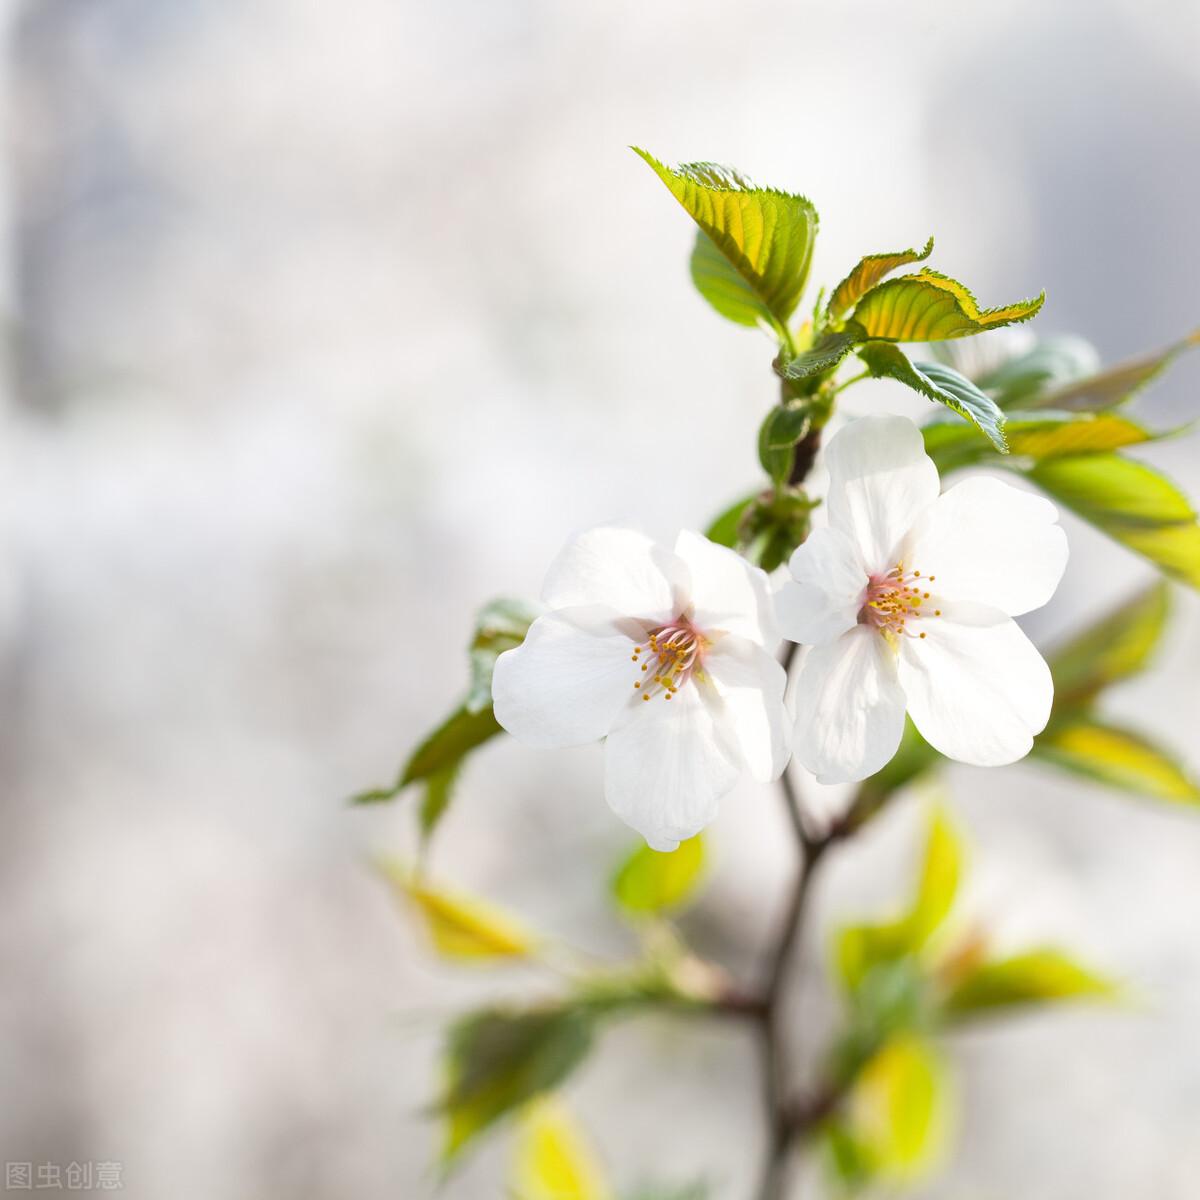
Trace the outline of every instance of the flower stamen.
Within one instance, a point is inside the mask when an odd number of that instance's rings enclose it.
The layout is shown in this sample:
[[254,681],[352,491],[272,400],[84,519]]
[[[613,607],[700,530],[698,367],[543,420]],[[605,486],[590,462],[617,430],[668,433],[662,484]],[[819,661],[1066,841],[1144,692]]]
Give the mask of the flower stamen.
[[661,692],[665,700],[670,700],[692,676],[701,664],[707,641],[685,618],[681,617],[673,621],[650,630],[646,642],[637,646],[632,656],[634,662],[639,662],[644,652],[647,660],[640,663],[640,671],[645,672],[654,667],[649,679],[638,679],[633,685],[645,702]]
[[[913,631],[907,630],[907,622],[917,618],[927,618],[931,615],[922,607],[932,594],[913,581],[922,580],[922,584],[935,582],[936,576],[930,575],[923,578],[920,570],[906,571],[904,562],[899,562],[886,573],[872,575],[869,580],[864,603],[858,617],[859,623],[869,625],[890,636],[913,635]],[[932,616],[941,616],[941,609],[935,609]],[[927,634],[920,632],[918,636],[924,638]]]

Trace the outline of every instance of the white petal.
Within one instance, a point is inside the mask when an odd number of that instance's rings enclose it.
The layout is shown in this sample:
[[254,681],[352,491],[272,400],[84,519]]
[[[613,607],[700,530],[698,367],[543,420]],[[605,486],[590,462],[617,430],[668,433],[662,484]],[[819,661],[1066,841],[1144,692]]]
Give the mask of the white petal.
[[706,700],[715,719],[718,732],[732,756],[744,762],[752,776],[760,782],[771,782],[781,775],[790,755],[784,694],[787,677],[782,665],[762,647],[742,638],[727,636],[715,643],[705,657],[704,670],[710,685],[700,685],[702,697]]
[[696,533],[683,530],[676,539],[675,552],[690,572],[690,593],[694,612],[693,621],[700,630],[721,630],[773,648],[778,640],[767,577],[763,571],[748,562],[733,550],[719,545]]
[[911,717],[924,738],[944,755],[967,763],[990,766],[1012,763],[1029,752],[1034,735],[1046,726],[1054,692],[1050,672],[1041,655],[1010,617],[984,605],[965,603],[944,604],[942,616],[918,623],[926,638],[902,637],[898,669]]
[[938,498],[939,482],[935,465],[925,452],[921,433],[915,423],[905,417],[875,414],[857,419],[833,436],[824,454],[830,478],[827,506],[831,525],[849,535],[859,547],[867,570],[876,571],[895,565],[901,541],[921,512]]
[[879,632],[865,625],[857,625],[834,642],[808,650],[798,673],[795,691],[796,717],[795,755],[824,784],[858,781],[880,770],[895,754],[903,731],[905,706],[903,693],[897,677],[895,652]]
[[676,557],[639,531],[615,527],[600,527],[581,534],[569,541],[551,563],[542,592],[543,602],[551,609],[591,606],[603,606],[623,615],[662,621],[676,615],[677,593],[686,590],[686,572]]
[[831,641],[857,623],[857,617],[864,601],[868,577],[856,546],[846,534],[827,526],[815,528],[792,555],[789,567],[795,582],[785,584],[776,597],[777,617],[784,636],[795,642],[815,645]]
[[496,719],[521,742],[535,747],[552,748],[579,745],[603,738],[633,693],[633,682],[639,677],[636,665],[631,661],[632,641],[623,635],[598,636],[584,632],[562,616],[553,613],[535,619],[522,645],[499,656],[493,678],[493,696]]
[[954,600],[977,601],[1014,616],[1046,604],[1062,577],[1068,557],[1066,534],[1056,522],[1058,515],[1053,503],[992,478],[976,477],[965,480],[948,490],[921,517],[906,543],[903,561],[926,576],[935,575],[936,594]]
[[693,684],[686,684],[670,702],[660,697],[628,706],[606,742],[605,796],[612,810],[644,837],[653,850],[670,850],[714,820],[720,798],[732,788],[740,773],[716,735],[713,718]]

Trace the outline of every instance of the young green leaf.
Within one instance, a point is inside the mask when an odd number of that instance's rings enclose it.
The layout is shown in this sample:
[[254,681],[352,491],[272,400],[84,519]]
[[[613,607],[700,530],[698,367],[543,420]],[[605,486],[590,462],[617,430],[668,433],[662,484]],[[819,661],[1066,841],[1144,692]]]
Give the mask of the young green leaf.
[[932,251],[934,242],[931,236],[921,251],[910,249],[897,252],[873,254],[863,257],[849,275],[838,284],[830,297],[828,311],[831,316],[837,317],[852,308],[862,296],[894,270],[907,265],[927,259]]
[[760,427],[758,445],[760,462],[777,488],[783,486],[789,478],[795,457],[794,447],[808,433],[812,420],[811,406],[801,402],[777,406],[770,410]]
[[865,335],[859,326],[849,321],[844,329],[825,333],[812,347],[785,361],[781,359],[776,362],[776,372],[783,378],[794,381],[806,379],[828,372],[837,366],[855,346],[865,340]]
[[907,919],[909,943],[915,947],[923,946],[944,921],[951,909],[957,890],[962,867],[963,852],[960,840],[944,811],[939,808],[932,813],[922,870],[913,907]]
[[698,275],[693,255],[693,275],[703,295],[719,312],[743,324],[756,304],[755,323],[760,317],[783,331],[801,296],[807,278],[818,222],[816,211],[805,197],[754,186],[736,171],[710,163],[685,164],[673,170],[636,146],[634,150],[651,167],[745,284],[744,290],[734,290],[728,273],[716,274],[706,248],[698,251],[703,259]]
[[735,549],[739,546],[741,539],[740,532],[743,520],[749,510],[759,498],[760,493],[756,492],[748,496],[740,499],[716,517],[705,532],[705,536],[716,544]]
[[1164,582],[1158,582],[1106,614],[1050,656],[1049,662],[1055,685],[1055,714],[1089,704],[1102,689],[1145,669],[1164,629],[1169,610],[1169,588]]
[[567,1005],[552,1005],[525,1010],[489,1009],[465,1017],[449,1029],[446,1053],[447,1084],[437,1107],[446,1120],[442,1157],[446,1165],[452,1164],[470,1142],[500,1119],[527,1102],[558,1087],[585,1058],[592,1044],[594,1017],[588,1010]]
[[1026,407],[1065,410],[1103,410],[1123,404],[1144,388],[1186,350],[1200,345],[1200,328],[1162,351],[1132,359],[1060,387],[1047,389],[1036,400],[1026,403]]
[[[1089,453],[1105,452],[1154,440],[1156,436],[1132,419],[1110,413],[1090,414],[1019,413],[1010,411],[1005,414],[1004,431],[1010,454],[1038,460]],[[941,474],[990,459],[992,451],[973,436],[970,430],[953,421],[937,421],[923,427],[926,450],[934,460]]]
[[1114,984],[1077,963],[1059,950],[1042,949],[983,964],[957,983],[944,1001],[944,1012],[955,1021],[1017,1006],[1083,998],[1113,998],[1118,990]]
[[738,324],[751,327],[766,327],[778,333],[779,323],[756,289],[713,241],[703,229],[698,229],[690,263],[691,279],[703,298],[721,315]]
[[487,903],[476,898],[435,889],[396,864],[384,863],[383,870],[399,896],[411,905],[420,916],[436,950],[445,957],[458,960],[527,959],[537,947],[537,940],[519,922]]
[[612,894],[622,909],[635,916],[656,915],[681,908],[691,900],[702,876],[706,859],[704,840],[701,834],[680,843],[674,851],[663,853],[652,850],[642,842],[623,862],[612,880]]
[[610,1200],[612,1194],[599,1163],[577,1126],[561,1107],[543,1099],[534,1103],[522,1118],[512,1177],[513,1200]]
[[427,843],[449,806],[462,764],[461,759],[435,771],[424,780],[424,791],[418,813],[418,824],[423,844]]
[[1112,454],[1092,454],[1048,459],[1034,464],[1025,472],[1030,480],[1058,501],[1126,547],[1155,563],[1163,572],[1194,587],[1200,587],[1200,527],[1190,503],[1176,485],[1151,468],[1139,462]]
[[945,1093],[946,1070],[937,1049],[929,1041],[908,1032],[891,1039],[861,1071],[851,1096],[850,1113],[857,1140],[864,1146],[873,1165],[873,1173],[895,1181],[909,1181],[923,1174],[932,1164],[942,1147],[946,1112]]
[[912,363],[898,347],[888,342],[867,342],[857,350],[858,355],[874,377],[888,377],[898,380],[930,399],[943,404],[968,420],[982,432],[1000,453],[1008,453],[1008,445],[1005,438],[1004,415],[992,400],[969,380],[951,367],[938,363]]
[[1030,319],[1038,312],[1044,302],[1044,293],[1037,298],[998,308],[981,310],[972,294],[963,284],[925,268],[920,273],[882,282],[866,293],[855,308],[853,318],[864,330],[868,338],[907,342],[944,340],[973,334]]
[[1200,789],[1174,756],[1142,735],[1084,715],[1053,722],[1034,742],[1033,756],[1085,777],[1118,789],[1177,803],[1200,805]]
[[482,609],[478,616],[474,635],[469,649],[471,684],[465,707],[469,713],[477,713],[491,706],[491,683],[495,662],[501,654],[522,644],[530,626],[538,614],[535,607],[521,600],[510,598],[501,598],[492,601]]

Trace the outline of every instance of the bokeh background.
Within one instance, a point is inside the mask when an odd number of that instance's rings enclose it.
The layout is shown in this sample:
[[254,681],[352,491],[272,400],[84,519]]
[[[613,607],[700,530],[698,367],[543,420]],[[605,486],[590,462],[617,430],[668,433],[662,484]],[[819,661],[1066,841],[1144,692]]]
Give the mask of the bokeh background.
[[[1173,340],[1200,316],[1200,5],[1188,0],[855,3],[410,0],[11,0],[3,6],[2,290],[6,326],[1,488],[0,1158],[25,1161],[120,1160],[131,1198],[430,1197],[434,1130],[420,1112],[434,1089],[438,1023],[483,995],[536,993],[547,981],[524,973],[466,974],[436,964],[367,865],[371,854],[412,851],[411,804],[352,812],[343,798],[382,781],[465,685],[463,646],[477,604],[498,593],[535,595],[548,559],[571,529],[634,514],[656,532],[701,523],[757,480],[752,435],[773,394],[767,343],[710,313],[687,281],[690,222],[626,145],[637,141],[670,161],[710,157],[813,197],[824,218],[813,279],[835,282],[860,253],[938,239],[935,259],[992,305],[1048,289],[1041,330],[1082,332],[1108,360]],[[951,805],[976,847],[970,901],[1003,940],[1061,939],[1137,987],[1138,1007],[1029,1017],[955,1039],[964,1115],[946,1174],[921,1194],[963,1200],[1189,1200],[1200,1172],[1200,815],[1134,801],[1025,766],[948,774]],[[497,743],[470,768],[434,853],[440,878],[494,896],[542,927],[603,955],[630,949],[602,894],[610,863],[633,843],[601,803],[599,751],[539,753]],[[647,1020],[616,1030],[568,1093],[617,1182],[707,1174],[720,1198],[746,1196],[761,1142],[753,1049],[737,1029]],[[749,973],[764,946],[793,862],[775,795],[749,784],[723,806],[712,889],[688,926],[702,947]],[[798,1054],[812,1053],[830,1020],[821,932],[837,914],[869,912],[907,887],[919,813],[898,803],[823,878],[794,1018]],[[1156,730],[1198,767],[1200,608],[1180,594],[1170,650],[1151,674],[1112,694],[1110,710]],[[1071,520],[1073,559],[1059,596],[1027,626],[1045,644],[1150,579],[1150,569]],[[1183,362],[1140,403],[1150,420],[1177,424],[1200,415],[1200,363]],[[441,1192],[447,1200],[496,1197],[509,1148],[499,1137]],[[1146,454],[1200,493],[1196,442],[1181,439]],[[897,387],[871,383],[850,404],[925,413]]]

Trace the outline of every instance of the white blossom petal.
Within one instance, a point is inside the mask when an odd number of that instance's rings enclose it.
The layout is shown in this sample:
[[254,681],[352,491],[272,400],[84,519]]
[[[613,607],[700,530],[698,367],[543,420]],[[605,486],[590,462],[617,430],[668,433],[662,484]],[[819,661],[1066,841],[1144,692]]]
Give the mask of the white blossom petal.
[[522,645],[499,656],[495,666],[492,688],[495,713],[498,722],[522,743],[541,748],[557,748],[584,744],[603,738],[632,695],[638,669],[631,660],[632,641],[621,634],[598,636],[583,631],[563,616],[550,614],[535,619]]
[[831,641],[854,626],[864,601],[868,577],[857,547],[845,533],[827,526],[814,529],[792,555],[788,568],[796,582],[787,582],[776,596],[777,619],[785,636],[794,642],[817,645]]
[[762,647],[743,638],[726,636],[715,643],[704,659],[704,670],[709,684],[700,683],[701,693],[714,717],[717,729],[732,757],[744,762],[753,778],[761,782],[772,782],[781,775],[790,755],[784,694],[788,677],[782,665]]
[[919,519],[906,542],[903,560],[926,576],[935,575],[936,594],[951,600],[976,601],[1015,617],[1048,602],[1064,572],[1068,555],[1067,538],[1057,521],[1058,511],[1048,500],[992,478],[974,476],[949,489]]
[[881,633],[866,625],[857,625],[833,642],[807,650],[795,684],[796,725],[795,756],[823,785],[861,780],[881,769],[896,753],[904,727],[905,699],[897,677],[896,654]]
[[1030,752],[1034,735],[1043,729],[1049,717],[1053,695],[1052,677],[1043,658],[1013,620],[999,610],[975,603],[944,603],[941,617],[919,621],[919,628],[927,636],[901,638],[899,675],[913,722],[928,742],[947,757],[975,765],[994,766],[1014,762]]
[[734,786],[741,771],[722,747],[711,714],[693,685],[685,685],[670,702],[659,696],[649,702],[629,703],[606,742],[605,797],[616,815],[639,832],[654,850],[669,851],[714,820],[720,798]]
[[549,609],[603,606],[623,615],[654,620],[665,620],[675,615],[677,602],[681,601],[687,585],[686,571],[678,559],[640,531],[617,527],[600,527],[581,534],[569,541],[552,562],[543,587],[542,599]]
[[693,623],[702,630],[721,630],[772,648],[779,641],[766,574],[735,552],[691,531],[682,531],[677,538],[674,552],[686,566],[690,575],[690,596],[693,609]]
[[887,570],[896,563],[901,541],[921,512],[938,498],[939,482],[936,467],[926,453],[920,429],[907,417],[874,414],[855,420],[833,436],[825,451],[825,462],[830,478],[827,506],[830,524],[850,536],[858,546],[868,571]]

